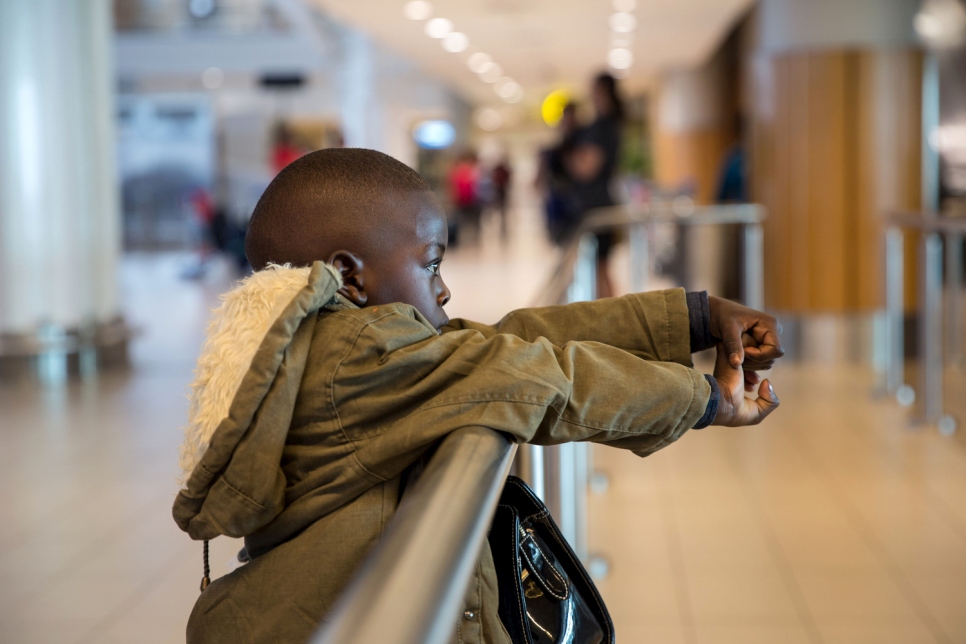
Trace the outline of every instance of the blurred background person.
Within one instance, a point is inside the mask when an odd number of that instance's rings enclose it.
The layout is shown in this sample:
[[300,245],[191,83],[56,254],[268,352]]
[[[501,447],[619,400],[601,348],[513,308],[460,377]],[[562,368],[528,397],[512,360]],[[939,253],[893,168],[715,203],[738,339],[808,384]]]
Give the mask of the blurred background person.
[[508,196],[512,173],[509,160],[504,153],[490,172],[490,180],[492,188],[492,205],[499,219],[501,239],[506,240],[508,233]]
[[[619,160],[621,141],[621,126],[624,113],[624,105],[618,91],[616,78],[608,73],[599,73],[594,80],[590,92],[595,114],[594,120],[576,133],[574,146],[568,157],[566,166],[573,181],[576,204],[583,219],[591,209],[613,206],[616,202],[611,192],[611,185]],[[615,239],[614,233],[609,231],[597,232],[598,276],[598,297],[608,297],[615,294],[608,268],[608,261]]]
[[294,134],[286,123],[281,121],[276,124],[274,131],[274,140],[271,151],[271,167],[274,174],[277,174],[283,169],[292,162],[305,154],[306,150],[302,149],[297,143]]
[[[450,244],[455,245],[468,240],[475,243],[479,238],[481,213],[480,184],[481,175],[476,152],[467,149],[459,155],[450,168],[447,179],[449,198],[452,216]],[[456,234],[452,235],[454,225]]]
[[574,184],[566,166],[566,160],[574,149],[575,139],[579,126],[577,114],[577,103],[572,101],[567,103],[563,109],[558,126],[559,138],[556,144],[541,150],[535,185],[537,189],[541,192],[548,235],[555,244],[562,245],[573,235],[579,222],[580,211],[576,199]]
[[181,275],[185,279],[200,279],[205,275],[210,259],[217,249],[217,243],[214,237],[214,225],[216,210],[215,202],[208,190],[203,187],[197,187],[185,198],[186,206],[190,211],[191,215],[189,223],[195,243],[196,258],[192,264],[185,268]]

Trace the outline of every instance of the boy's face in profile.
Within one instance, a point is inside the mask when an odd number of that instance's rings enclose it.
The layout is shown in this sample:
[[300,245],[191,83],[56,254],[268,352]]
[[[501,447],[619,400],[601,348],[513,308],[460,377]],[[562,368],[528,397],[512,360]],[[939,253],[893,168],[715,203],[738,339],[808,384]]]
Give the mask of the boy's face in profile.
[[367,306],[397,302],[411,304],[438,330],[449,321],[443,308],[450,298],[450,292],[440,275],[440,267],[448,240],[448,231],[445,217],[432,194],[416,192],[403,195],[393,200],[394,222],[382,230],[382,235],[391,235],[382,246],[393,249],[383,255],[369,258],[366,263],[373,269],[366,279]]

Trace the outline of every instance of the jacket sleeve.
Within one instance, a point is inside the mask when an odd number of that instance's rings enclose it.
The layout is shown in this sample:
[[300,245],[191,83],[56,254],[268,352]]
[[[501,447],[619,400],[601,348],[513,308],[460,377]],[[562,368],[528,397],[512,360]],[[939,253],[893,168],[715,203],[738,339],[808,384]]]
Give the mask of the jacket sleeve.
[[[438,439],[461,426],[482,425],[505,433],[518,441],[548,445],[574,441],[591,441],[628,449],[643,457],[678,439],[704,415],[711,391],[702,374],[676,363],[647,361],[613,346],[591,341],[571,341],[558,346],[543,336],[531,342],[516,335],[462,330],[414,342],[405,337],[399,314],[376,320],[357,336],[355,347],[346,356],[335,373],[332,394],[345,433],[353,445],[359,464],[381,479],[395,476]],[[366,339],[371,335],[394,338],[391,346],[374,342]],[[422,325],[409,325],[415,336]],[[380,331],[379,326],[396,325]]]
[[558,347],[572,341],[595,341],[621,349],[646,360],[670,362],[691,366],[690,325],[686,298],[684,289],[670,289],[565,305],[515,310],[493,326],[460,319],[453,320],[443,328],[443,332],[471,329],[488,338],[500,333],[511,334],[532,342],[543,336]]

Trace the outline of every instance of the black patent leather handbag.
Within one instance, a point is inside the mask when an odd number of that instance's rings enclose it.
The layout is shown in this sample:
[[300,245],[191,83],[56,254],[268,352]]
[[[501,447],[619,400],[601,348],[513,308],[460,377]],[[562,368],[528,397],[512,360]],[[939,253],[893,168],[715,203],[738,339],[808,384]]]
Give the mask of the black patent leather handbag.
[[613,624],[602,599],[589,575],[551,517],[548,509],[520,478],[509,476],[504,487],[488,537],[497,573],[499,589],[499,614],[513,644],[613,644],[615,638]]

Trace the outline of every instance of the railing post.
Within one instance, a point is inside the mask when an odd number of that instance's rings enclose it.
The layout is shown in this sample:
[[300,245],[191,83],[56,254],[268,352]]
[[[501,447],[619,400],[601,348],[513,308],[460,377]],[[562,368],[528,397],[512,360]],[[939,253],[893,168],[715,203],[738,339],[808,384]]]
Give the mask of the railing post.
[[545,462],[545,448],[541,446],[532,444],[520,445],[515,463],[519,476],[527,482],[538,497],[546,503],[546,496],[545,483],[546,479]]
[[902,230],[897,227],[890,227],[886,234],[886,292],[887,326],[886,340],[888,344],[886,355],[886,390],[889,395],[895,396],[902,405],[912,404],[912,389],[904,385],[904,362],[905,358],[904,343],[904,238]]
[[942,301],[942,241],[939,234],[934,232],[926,232],[923,236],[920,264],[920,281],[921,285],[919,315],[919,329],[920,393],[922,400],[922,420],[928,424],[938,424],[943,416],[943,358],[942,354],[943,332]]
[[[542,449],[545,459],[545,478],[546,484],[544,500],[558,524],[564,536],[573,546],[579,558],[586,561],[587,555],[586,497],[589,483],[588,463],[590,446],[583,443],[567,443]],[[579,243],[578,256],[574,269],[574,278],[567,295],[567,303],[596,300],[597,274],[597,242],[594,234],[584,234]]]
[[945,354],[950,364],[961,365],[963,358],[962,296],[963,282],[963,234],[949,233],[946,236],[946,245],[945,249],[947,290],[946,325],[946,349]]
[[573,497],[574,509],[574,528],[573,541],[575,553],[582,562],[588,562],[589,545],[588,540],[587,514],[591,461],[593,445],[586,442],[571,443],[574,451],[574,493]]
[[743,295],[746,306],[758,310],[764,310],[764,278],[763,255],[763,228],[761,224],[744,224],[743,228],[744,244],[744,274]]
[[646,222],[642,221],[632,225],[629,230],[630,252],[630,284],[631,292],[642,292],[648,289],[650,267],[649,246],[649,233]]
[[597,244],[596,237],[591,234],[584,234],[579,242],[578,257],[574,267],[574,275],[573,282],[568,290],[567,303],[575,302],[596,300],[597,280]]

